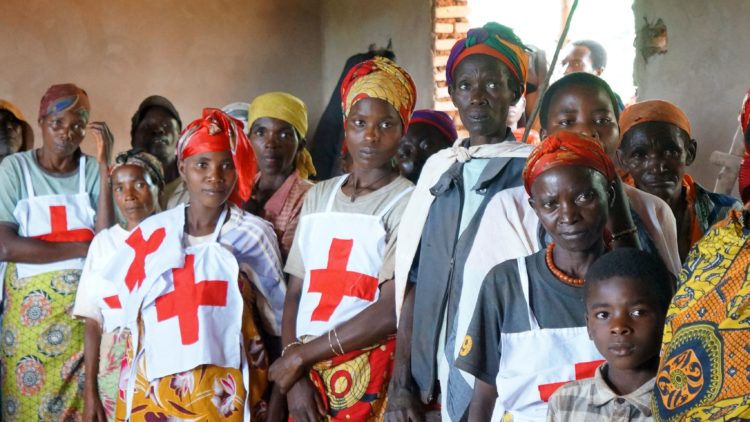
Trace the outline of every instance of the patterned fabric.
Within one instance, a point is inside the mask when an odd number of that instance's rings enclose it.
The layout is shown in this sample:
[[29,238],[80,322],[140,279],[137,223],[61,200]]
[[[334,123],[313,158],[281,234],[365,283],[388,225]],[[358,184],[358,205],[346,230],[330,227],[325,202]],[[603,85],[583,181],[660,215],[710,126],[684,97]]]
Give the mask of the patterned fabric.
[[[242,372],[238,369],[220,367],[212,365],[202,365],[192,370],[168,376],[149,382],[146,376],[146,363],[143,355],[137,362],[135,389],[131,417],[132,421],[159,421],[171,418],[201,422],[224,421],[243,421],[245,398],[247,393],[243,384]],[[258,329],[257,315],[254,311],[255,294],[248,280],[241,276],[240,284],[244,301],[242,334],[249,367],[250,389],[249,398],[252,420],[263,420],[267,411],[267,403],[265,399],[268,383],[267,379],[268,357]],[[123,380],[117,400],[116,413],[116,421],[125,421],[126,409],[125,387],[127,383]],[[128,351],[128,355],[133,356],[132,345]]]
[[726,217],[730,209],[741,209],[742,205],[737,199],[731,196],[719,194],[707,191],[700,185],[695,182],[689,175],[685,174],[682,182],[688,207],[689,214],[691,222],[690,243],[691,247],[701,239],[706,232],[712,225]]
[[655,421],[734,420],[750,417],[750,316],[750,232],[747,228],[749,212],[731,211],[728,218],[714,226],[692,249],[680,274],[678,290],[672,301],[667,317],[662,346],[660,366],[657,372],[653,404]]
[[317,364],[311,370],[310,377],[322,396],[328,414],[325,419],[329,421],[382,421],[386,405],[386,394],[393,367],[393,356],[395,352],[395,338],[390,338],[383,344],[364,349],[351,352]]
[[426,109],[422,109],[420,110],[415,110],[412,114],[410,124],[421,123],[429,124],[439,130],[446,138],[447,142],[444,146],[449,148],[458,137],[455,125],[452,118],[446,113],[441,111]]
[[307,191],[315,185],[301,177],[297,172],[293,172],[285,181],[277,191],[269,198],[259,216],[272,224],[278,240],[283,261],[285,262],[292,245],[302,206]]
[[144,169],[149,176],[154,185],[163,188],[165,185],[165,178],[162,164],[156,157],[149,153],[144,151],[129,150],[120,153],[115,157],[115,162],[110,169],[110,175],[112,175],[116,169],[124,165],[134,165]]
[[83,408],[82,395],[84,385],[83,362],[83,348],[84,324],[72,318],[71,312],[81,270],[50,272],[18,280],[15,263],[9,263],[4,278],[5,298],[2,326],[2,365],[1,369],[2,389],[2,420],[6,422],[38,420],[42,421],[79,420]]
[[238,204],[248,200],[251,194],[257,169],[256,159],[249,140],[242,130],[242,123],[220,110],[211,108],[204,108],[202,118],[190,123],[181,134],[177,144],[177,157],[181,161],[194,155],[208,152],[231,151],[238,178],[234,191],[230,199],[233,203]]
[[82,89],[71,83],[50,86],[46,92],[40,102],[39,115],[40,120],[51,114],[68,111],[72,111],[78,114],[87,121],[90,113],[90,105],[87,93]]
[[[259,118],[268,117],[284,121],[292,125],[295,129],[302,140],[307,139],[308,119],[307,109],[303,101],[290,94],[282,92],[272,92],[257,96],[249,106],[247,119],[250,126]],[[315,176],[316,172],[311,156],[307,148],[302,147],[295,158],[295,167],[301,177],[307,179],[311,176]]]
[[740,112],[739,117],[741,128],[745,137],[745,151],[740,165],[739,174],[739,190],[743,203],[750,201],[750,140],[747,133],[748,123],[750,123],[750,90],[749,88],[744,98]]
[[631,128],[641,123],[650,122],[659,122],[672,124],[685,131],[690,137],[691,133],[691,125],[685,113],[677,106],[667,101],[661,100],[647,100],[631,105],[624,109],[619,118],[620,134],[620,141]]
[[401,117],[403,133],[406,132],[416,101],[416,87],[409,73],[389,59],[382,57],[376,57],[355,65],[347,74],[342,81],[341,90],[342,108],[345,120],[353,106],[359,101],[366,98],[374,98],[383,100],[392,105]]
[[561,387],[550,397],[547,418],[548,422],[605,420],[612,421],[651,421],[652,411],[650,406],[654,384],[654,377],[631,393],[623,396],[617,395],[609,386],[603,376],[607,364],[605,363],[596,370],[594,377],[575,381],[566,384]]
[[597,140],[588,136],[571,132],[563,131],[545,138],[543,142],[535,147],[528,158],[522,175],[527,193],[531,194],[531,187],[538,176],[549,169],[562,165],[574,165],[592,168],[602,174],[610,183],[616,176],[616,171],[614,165]]
[[248,109],[250,104],[245,102],[235,102],[222,107],[221,110],[229,115],[234,118],[241,121],[243,124],[243,132],[249,137],[250,130],[248,120]]
[[130,332],[126,330],[101,334],[99,370],[97,378],[98,388],[100,399],[104,408],[108,421],[114,421],[116,405],[118,398],[124,399],[124,389],[121,390],[121,386],[125,386],[132,357],[129,352],[132,348]]
[[512,29],[495,22],[489,22],[482,27],[469,29],[466,39],[460,39],[452,48],[446,66],[446,80],[449,86],[453,85],[453,74],[457,66],[463,59],[476,54],[482,54],[497,58],[506,65],[517,81],[521,94],[525,94],[525,86],[527,79],[529,61],[527,51],[528,49],[515,34]]

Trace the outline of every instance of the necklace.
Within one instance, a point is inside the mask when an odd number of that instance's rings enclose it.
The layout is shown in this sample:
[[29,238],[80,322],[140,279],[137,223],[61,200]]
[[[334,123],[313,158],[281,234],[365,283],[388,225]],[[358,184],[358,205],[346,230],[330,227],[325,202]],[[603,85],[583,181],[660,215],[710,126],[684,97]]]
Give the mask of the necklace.
[[569,275],[565,273],[556,266],[553,260],[553,254],[554,242],[552,242],[547,246],[546,253],[546,263],[548,267],[553,274],[557,278],[564,283],[575,287],[579,287],[583,286],[585,282],[583,278],[577,278]]
[[368,184],[363,186],[359,186],[358,179],[353,177],[351,178],[353,186],[353,193],[350,199],[350,202],[354,202],[361,191],[366,190],[372,190],[372,187],[391,175],[391,173],[386,173],[386,174],[374,181]]

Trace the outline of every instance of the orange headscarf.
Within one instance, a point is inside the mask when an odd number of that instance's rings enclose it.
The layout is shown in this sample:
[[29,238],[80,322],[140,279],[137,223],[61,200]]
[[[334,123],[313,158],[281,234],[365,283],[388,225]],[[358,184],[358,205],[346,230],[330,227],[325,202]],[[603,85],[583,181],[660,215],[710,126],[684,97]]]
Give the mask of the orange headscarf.
[[528,158],[522,176],[527,193],[531,194],[531,188],[535,179],[545,171],[558,166],[581,166],[590,168],[604,175],[608,182],[613,181],[616,176],[616,171],[614,165],[597,140],[591,137],[573,132],[561,131],[544,139],[531,153]]
[[684,130],[690,137],[691,133],[691,125],[685,113],[677,106],[667,101],[659,100],[648,100],[631,105],[624,109],[619,118],[620,134],[620,142],[628,130],[641,123],[648,122],[660,122],[672,124]]
[[181,134],[177,144],[177,157],[180,162],[194,155],[209,152],[230,151],[232,156],[238,177],[237,183],[233,192],[229,199],[236,204],[240,204],[250,198],[257,170],[256,159],[249,140],[242,130],[243,126],[241,122],[218,109],[210,108],[204,108],[201,118],[190,123]]

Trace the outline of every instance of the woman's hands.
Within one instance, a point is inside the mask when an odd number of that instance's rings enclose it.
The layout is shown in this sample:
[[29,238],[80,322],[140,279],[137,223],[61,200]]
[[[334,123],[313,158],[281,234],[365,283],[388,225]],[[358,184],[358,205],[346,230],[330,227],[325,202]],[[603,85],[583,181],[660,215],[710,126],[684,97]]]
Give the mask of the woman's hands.
[[287,349],[283,356],[276,360],[269,369],[269,379],[273,381],[282,394],[287,394],[299,379],[304,377],[309,370],[304,358],[304,345],[293,345]]
[[96,159],[99,164],[108,166],[111,162],[112,151],[114,142],[114,137],[111,131],[105,122],[89,122],[86,129],[94,136],[96,143]]
[[289,416],[296,422],[316,422],[326,415],[326,409],[320,394],[311,382],[309,378],[303,377],[292,386],[287,395],[287,401],[289,408]]

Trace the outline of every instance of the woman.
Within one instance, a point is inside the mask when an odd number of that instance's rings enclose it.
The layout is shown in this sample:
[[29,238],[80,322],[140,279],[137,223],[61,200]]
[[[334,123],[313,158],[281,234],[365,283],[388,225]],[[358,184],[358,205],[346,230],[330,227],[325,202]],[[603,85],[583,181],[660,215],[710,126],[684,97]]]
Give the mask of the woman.
[[553,391],[555,384],[573,379],[572,368],[589,367],[590,371],[575,371],[577,377],[591,377],[602,358],[589,338],[584,317],[583,292],[583,277],[590,265],[610,247],[630,246],[636,243],[635,230],[631,229],[615,233],[605,239],[604,232],[610,215],[623,215],[613,211],[613,206],[623,206],[622,202],[614,201],[616,172],[612,162],[595,139],[570,132],[561,132],[545,139],[530,155],[523,173],[524,187],[530,197],[529,201],[544,228],[554,240],[545,249],[523,258],[507,261],[493,268],[486,277],[480,292],[479,300],[456,363],[458,367],[477,377],[469,413],[469,420],[478,421],[490,420],[496,397],[500,396],[502,408],[515,419],[544,421],[546,416],[546,400]]
[[138,149],[148,152],[159,159],[165,172],[165,185],[162,191],[159,203],[161,210],[168,209],[187,201],[187,193],[182,180],[179,176],[175,151],[177,140],[182,129],[182,123],[179,114],[173,104],[167,98],[157,95],[152,95],[143,100],[131,120],[131,145],[134,149]]
[[271,222],[278,239],[283,259],[286,260],[291,247],[305,193],[314,185],[306,179],[316,173],[309,153],[305,147],[307,128],[307,110],[304,103],[298,98],[284,92],[270,92],[257,97],[249,106],[248,117],[250,137],[258,162],[259,173],[255,182],[250,200],[244,204],[244,209]]
[[86,325],[84,355],[85,369],[84,406],[83,419],[89,421],[113,421],[116,401],[118,397],[122,368],[126,376],[129,366],[126,350],[130,337],[127,331],[111,331],[118,325],[121,315],[107,304],[111,297],[116,294],[116,288],[101,277],[101,272],[112,258],[118,243],[124,242],[139,223],[156,212],[160,190],[164,187],[164,174],[159,160],[149,153],[132,150],[118,154],[110,175],[111,189],[115,204],[124,221],[98,233],[92,241],[77,290],[73,315],[84,320]]
[[283,353],[270,369],[270,377],[287,396],[290,416],[296,421],[339,420],[381,420],[392,365],[395,325],[393,266],[396,232],[407,197],[413,185],[399,174],[391,162],[415,105],[415,87],[408,73],[389,60],[379,57],[361,63],[352,68],[343,81],[341,93],[345,116],[345,137],[352,164],[351,173],[318,184],[309,191],[303,206],[301,219],[285,271],[290,275],[285,305],[282,335]]
[[[284,288],[277,246],[270,224],[239,209],[230,198],[240,202],[249,198],[255,171],[253,151],[238,122],[217,109],[204,109],[202,118],[189,124],[177,143],[178,167],[190,196],[189,203],[148,218],[123,242],[117,245],[116,259],[102,277],[119,281],[117,298],[124,314],[121,324],[133,333],[133,349],[137,352],[123,392],[118,398],[116,414],[117,420],[180,418],[234,421],[265,417],[267,357],[251,312],[253,306],[265,307],[264,324],[270,327],[272,335],[279,335]],[[253,298],[253,291],[259,292],[259,298]]]
[[7,156],[16,152],[27,151],[33,148],[34,138],[33,131],[23,114],[17,107],[8,101],[0,99],[0,162]]
[[[69,318],[84,260],[95,231],[110,226],[112,222],[112,207],[107,184],[109,152],[114,139],[104,122],[88,123],[90,108],[87,92],[72,84],[50,86],[41,101],[38,120],[43,140],[41,148],[10,156],[0,163],[0,260],[9,263],[4,279],[6,305],[3,317],[3,352],[2,388],[4,421],[45,419],[79,418],[82,403],[79,392],[83,381],[83,324]],[[93,133],[97,144],[96,158],[87,156],[79,148],[87,129]]]
[[452,118],[446,113],[440,111],[424,109],[414,111],[411,117],[409,126],[406,133],[401,139],[395,159],[402,176],[407,178],[414,183],[417,183],[423,167],[430,156],[443,149],[451,146],[458,136]]

